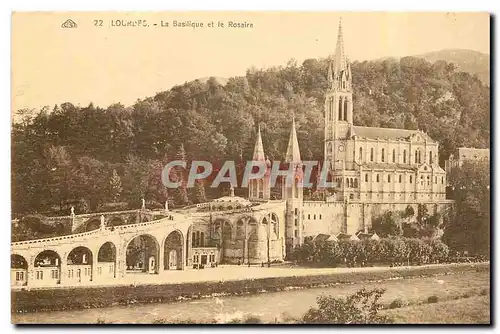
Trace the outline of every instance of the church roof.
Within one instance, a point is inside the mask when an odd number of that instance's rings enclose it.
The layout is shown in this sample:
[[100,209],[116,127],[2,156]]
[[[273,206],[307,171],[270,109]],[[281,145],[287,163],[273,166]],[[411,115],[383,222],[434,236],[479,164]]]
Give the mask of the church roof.
[[353,126],[353,131],[355,135],[361,137],[368,138],[393,139],[406,139],[413,135],[420,135],[423,139],[427,141],[434,142],[432,138],[424,132],[416,130],[399,129],[391,128],[371,127],[357,126]]

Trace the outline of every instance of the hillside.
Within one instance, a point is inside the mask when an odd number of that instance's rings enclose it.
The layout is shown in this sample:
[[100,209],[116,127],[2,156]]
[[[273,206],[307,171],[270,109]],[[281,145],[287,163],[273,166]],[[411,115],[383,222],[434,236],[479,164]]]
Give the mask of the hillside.
[[445,49],[414,56],[417,57],[422,58],[430,62],[434,62],[441,60],[457,64],[459,70],[478,75],[478,76],[485,84],[490,85],[490,55],[471,50],[459,49]]
[[[12,126],[12,212],[43,212],[76,200],[84,201],[82,210],[96,210],[101,204],[115,200],[131,203],[140,203],[142,197],[157,203],[164,203],[168,193],[161,181],[161,172],[167,161],[175,158],[205,160],[215,163],[228,160],[239,161],[249,159],[252,155],[257,123],[261,126],[265,152],[270,160],[281,160],[286,151],[292,116],[295,115],[301,155],[304,160],[319,160],[323,159],[324,98],[327,87],[327,62],[322,59],[307,59],[301,65],[290,61],[287,66],[264,69],[249,69],[245,76],[229,78],[224,86],[220,79],[194,80],[142,100],[129,107],[118,104],[103,108],[91,104],[82,108],[67,101],[52,108],[44,108],[34,117]],[[455,149],[462,146],[484,148],[490,144],[490,89],[477,78],[466,72],[458,72],[454,65],[444,62],[431,63],[421,58],[407,57],[398,60],[353,62],[354,125],[417,129],[425,131],[440,144],[440,164]],[[195,189],[167,191],[177,204],[201,201],[206,194],[201,186]],[[225,190],[206,188],[215,196],[223,194]]]

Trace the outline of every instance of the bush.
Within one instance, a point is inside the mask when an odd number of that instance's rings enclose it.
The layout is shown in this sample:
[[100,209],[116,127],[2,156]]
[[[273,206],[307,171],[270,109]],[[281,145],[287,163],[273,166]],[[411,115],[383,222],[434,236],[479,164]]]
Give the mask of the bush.
[[439,299],[438,296],[434,295],[433,295],[429,297],[428,296],[427,302],[430,303],[437,303]]
[[399,298],[397,298],[392,301],[389,306],[389,309],[392,309],[399,308],[407,306],[408,303]]
[[393,323],[392,319],[386,316],[379,315],[378,312],[382,306],[379,301],[385,290],[379,289],[367,290],[364,288],[355,293],[344,298],[339,298],[331,296],[321,296],[317,298],[318,308],[310,308],[303,316],[301,322],[307,324],[372,324]]

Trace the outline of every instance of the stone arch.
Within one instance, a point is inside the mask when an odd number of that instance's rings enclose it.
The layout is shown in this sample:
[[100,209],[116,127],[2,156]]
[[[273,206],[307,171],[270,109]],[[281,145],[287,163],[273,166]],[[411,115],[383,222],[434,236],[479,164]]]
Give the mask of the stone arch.
[[78,230],[77,232],[81,233],[95,230],[99,229],[101,226],[101,222],[100,217],[93,217],[88,220],[83,224],[81,226]]
[[92,281],[93,279],[93,255],[92,251],[88,248],[84,246],[77,246],[70,251],[66,258],[67,264],[68,273],[67,274],[68,280],[72,280],[77,282]]
[[35,269],[33,278],[36,285],[51,285],[60,283],[61,271],[61,258],[58,253],[52,250],[44,250],[37,255],[34,260],[34,267]]
[[160,246],[156,238],[149,234],[142,234],[134,237],[126,244],[125,253],[125,269],[130,272],[146,272],[152,274],[158,273],[159,264]]
[[107,226],[118,226],[125,225],[127,224],[123,218],[122,217],[114,216],[112,217],[110,217],[108,221],[106,223]]
[[109,241],[101,245],[97,253],[97,266],[96,270],[95,277],[112,278],[116,278],[116,259],[117,255],[116,251],[116,247],[114,243]]
[[34,261],[34,267],[60,267],[61,265],[61,258],[57,252],[52,250],[45,250],[37,254]]
[[28,269],[28,263],[26,259],[22,256],[17,254],[11,254],[11,269]]
[[22,256],[18,254],[11,254],[11,284],[16,286],[23,285],[27,285],[28,279],[28,263],[26,259]]
[[115,262],[116,260],[116,247],[113,242],[109,241],[101,245],[98,251],[98,255],[97,260],[99,262]]
[[165,270],[179,270],[183,269],[184,245],[184,238],[182,234],[179,230],[174,230],[168,234],[165,238],[163,243],[164,259],[164,263],[163,265]]
[[92,255],[93,254],[91,250],[87,247],[83,246],[77,246],[70,251],[66,258],[68,265],[91,265],[93,260]]

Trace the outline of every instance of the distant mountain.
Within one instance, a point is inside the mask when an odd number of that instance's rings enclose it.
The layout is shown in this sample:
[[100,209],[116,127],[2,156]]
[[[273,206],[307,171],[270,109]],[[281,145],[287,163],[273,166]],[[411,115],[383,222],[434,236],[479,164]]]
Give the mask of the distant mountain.
[[434,62],[439,60],[443,60],[448,62],[452,62],[457,65],[459,70],[473,74],[477,74],[482,81],[489,86],[490,84],[490,55],[476,51],[463,49],[446,49],[444,50],[436,51],[414,56],[417,57],[422,58],[430,62]]

